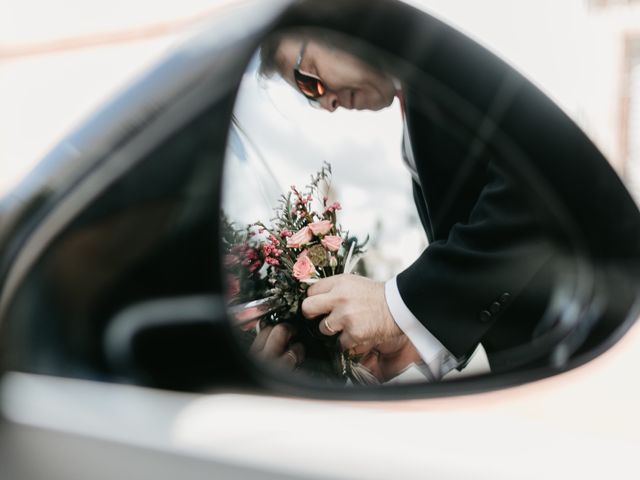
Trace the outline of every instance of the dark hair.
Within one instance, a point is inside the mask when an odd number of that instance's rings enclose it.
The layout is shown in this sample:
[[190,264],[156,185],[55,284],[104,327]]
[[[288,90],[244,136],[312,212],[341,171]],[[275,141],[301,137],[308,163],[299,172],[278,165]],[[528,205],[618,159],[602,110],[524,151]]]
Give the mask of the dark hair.
[[306,29],[300,29],[283,31],[271,34],[261,43],[259,52],[260,62],[257,73],[261,78],[270,78],[276,73],[280,73],[281,69],[277,56],[278,49],[285,38],[296,38],[302,40],[312,40],[322,44],[330,48],[336,48],[351,54],[373,67],[383,71],[387,70],[389,66],[385,60],[385,55],[371,55],[370,46],[353,38],[334,32],[326,30],[313,28]]
[[276,73],[281,73],[281,68],[277,56],[278,49],[285,38],[293,38],[302,41],[311,39],[329,47],[333,47],[344,48],[341,43],[332,41],[332,34],[321,29],[311,28],[303,28],[299,29],[291,29],[272,33],[261,43],[259,55],[260,59],[260,64],[258,68],[258,76],[265,78],[270,78]]
[[294,39],[303,41],[309,36],[306,30],[295,29],[293,30],[285,30],[272,33],[261,43],[259,52],[260,62],[258,69],[258,75],[263,78],[271,78],[274,74],[278,73],[282,74],[282,69],[283,65],[281,63],[282,59],[277,55],[282,42],[286,39]]
[[265,39],[260,46],[260,64],[258,68],[258,75],[264,78],[269,78],[279,71],[279,66],[276,57],[277,52],[283,39],[283,34],[272,34]]

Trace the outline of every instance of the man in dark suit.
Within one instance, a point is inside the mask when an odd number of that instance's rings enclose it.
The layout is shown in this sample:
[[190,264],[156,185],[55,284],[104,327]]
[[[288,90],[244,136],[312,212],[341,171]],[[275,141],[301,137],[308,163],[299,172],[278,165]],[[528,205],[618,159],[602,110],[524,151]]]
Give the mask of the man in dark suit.
[[[479,142],[478,132],[465,127],[448,109],[446,102],[436,102],[418,88],[411,90],[384,71],[371,65],[342,49],[311,37],[288,35],[263,43],[261,54],[263,75],[276,71],[305,97],[331,112],[339,108],[376,110],[387,107],[398,97],[403,109],[404,131],[403,156],[413,178],[414,199],[430,245],[410,267],[385,283],[353,275],[340,275],[322,280],[311,286],[301,308],[307,318],[322,317],[319,330],[327,335],[339,334],[342,347],[358,354],[375,349],[383,353],[393,352],[410,340],[429,369],[431,378],[438,379],[454,368],[461,368],[481,341],[494,370],[534,361],[529,352],[518,359],[518,347],[528,343],[545,312],[554,280],[554,261],[558,260],[553,236],[540,214],[496,156]],[[499,352],[514,353],[506,356]]]

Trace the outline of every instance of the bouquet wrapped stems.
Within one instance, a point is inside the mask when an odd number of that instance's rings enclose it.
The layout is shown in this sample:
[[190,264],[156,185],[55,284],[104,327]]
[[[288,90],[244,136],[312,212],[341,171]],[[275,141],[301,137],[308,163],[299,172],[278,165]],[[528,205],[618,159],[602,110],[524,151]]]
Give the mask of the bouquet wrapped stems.
[[364,383],[353,372],[358,360],[340,351],[338,336],[328,337],[319,332],[319,319],[310,320],[303,317],[301,308],[308,286],[324,278],[351,271],[366,242],[361,243],[337,223],[337,212],[343,207],[337,202],[328,202],[331,191],[331,165],[326,163],[303,190],[292,186],[288,193],[282,195],[274,218],[267,224],[259,220],[239,230],[227,220],[224,226],[225,262],[232,308],[241,309],[258,300],[262,309],[260,318],[270,324],[285,322],[295,325],[298,331],[295,341],[300,341],[306,348],[304,368],[310,375],[344,383],[349,378],[356,383]]

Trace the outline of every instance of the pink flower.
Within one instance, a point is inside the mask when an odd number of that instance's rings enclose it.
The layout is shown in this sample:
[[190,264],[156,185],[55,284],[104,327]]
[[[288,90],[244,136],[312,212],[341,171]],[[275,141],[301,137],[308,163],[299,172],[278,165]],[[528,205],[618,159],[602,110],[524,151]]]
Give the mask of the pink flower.
[[308,278],[315,272],[315,268],[313,264],[306,254],[299,257],[293,267],[293,275],[296,279],[300,280],[304,280]]
[[328,235],[321,239],[321,243],[327,250],[336,252],[341,247],[342,243],[342,238],[339,236]]
[[253,273],[262,267],[262,262],[259,260],[257,260],[252,263],[251,264],[248,269],[249,273]]
[[300,230],[287,239],[287,246],[290,248],[299,248],[304,245],[308,243],[312,240],[312,233],[309,227],[305,226]]
[[337,210],[341,210],[342,207],[341,206],[339,202],[334,202],[334,203],[327,207],[324,212],[326,213],[330,213],[335,211]]
[[324,235],[328,233],[331,229],[333,225],[329,220],[323,220],[312,223],[308,226],[314,235]]

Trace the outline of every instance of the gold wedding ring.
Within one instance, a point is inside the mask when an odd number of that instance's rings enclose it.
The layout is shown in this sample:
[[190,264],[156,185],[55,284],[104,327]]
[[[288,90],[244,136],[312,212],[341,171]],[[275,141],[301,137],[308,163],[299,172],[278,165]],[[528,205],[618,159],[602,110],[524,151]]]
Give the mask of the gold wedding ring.
[[286,355],[290,356],[294,362],[294,363],[297,367],[298,363],[298,358],[296,354],[292,350],[288,350],[286,353]]
[[328,332],[333,335],[337,333],[337,331],[330,327],[328,319],[327,317],[324,321],[325,323],[325,327]]

